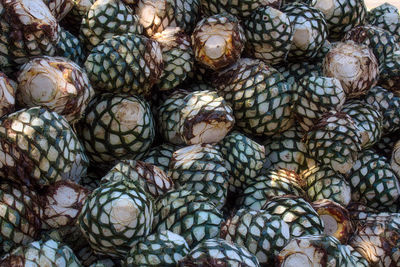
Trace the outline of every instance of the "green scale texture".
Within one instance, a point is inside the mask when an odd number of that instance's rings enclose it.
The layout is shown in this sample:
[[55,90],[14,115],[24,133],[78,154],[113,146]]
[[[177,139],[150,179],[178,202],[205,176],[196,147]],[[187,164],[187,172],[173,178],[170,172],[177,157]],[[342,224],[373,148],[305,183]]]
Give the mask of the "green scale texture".
[[385,3],[369,11],[367,17],[367,22],[370,24],[378,27],[388,31],[397,38],[396,39],[400,42],[400,17],[399,10],[394,6],[388,3]]
[[[154,122],[150,107],[148,103],[140,97],[117,94],[103,94],[95,96],[87,107],[85,116],[81,122],[81,137],[87,152],[92,161],[100,163],[112,163],[112,161],[124,159],[140,159],[147,152],[151,145],[155,136]],[[131,118],[132,113],[138,118]]]
[[323,115],[319,121],[314,126],[305,136],[305,144],[310,155],[317,161],[322,164],[330,166],[333,170],[341,173],[345,173],[353,166],[358,154],[361,150],[361,135],[350,116],[342,112],[331,112]]
[[34,190],[30,190],[27,186],[11,185],[11,181],[3,181],[0,185],[0,223],[1,227],[0,238],[0,252],[7,252],[17,245],[25,245],[35,240],[38,236],[41,226],[41,222],[40,217],[42,213],[39,197]]
[[206,197],[220,209],[225,203],[227,198],[229,173],[225,167],[225,161],[220,152],[213,145],[207,144],[196,145],[185,147],[174,152],[170,164],[170,175],[177,187],[202,193]]
[[392,169],[386,158],[378,155],[373,150],[365,150],[359,157],[349,174],[349,179],[352,192],[352,200],[355,202],[359,202],[363,203],[369,207],[385,211],[399,199],[400,195],[400,186],[398,177]]
[[57,44],[57,50],[56,54],[59,56],[70,59],[76,63],[81,66],[85,59],[86,58],[85,51],[80,40],[68,31],[62,28],[61,27],[60,35],[60,39],[58,43]]
[[238,244],[231,243],[219,238],[207,240],[201,243],[191,250],[189,254],[181,261],[179,266],[183,267],[200,266],[215,266],[221,264],[228,266],[237,266],[256,267],[260,266],[258,261],[256,257],[248,251],[245,247],[237,245]]
[[190,248],[183,237],[172,232],[168,231],[160,231],[160,232],[148,236],[143,240],[134,245],[125,258],[122,263],[122,267],[144,266],[142,267],[154,266],[173,267],[177,266],[178,262],[186,256],[190,252]]
[[184,189],[179,189],[170,191],[160,198],[155,203],[155,214],[153,226],[153,231],[158,232],[165,230],[171,231],[184,237],[190,248],[192,248],[198,244],[205,240],[214,238],[220,235],[221,224],[224,222],[222,214],[211,201],[202,194],[198,192],[189,191]]
[[121,1],[117,0],[102,0],[104,1],[99,1],[91,6],[81,22],[80,33],[80,37],[88,51],[90,51],[104,40],[117,35],[130,34],[143,34],[143,27],[138,22],[138,18],[130,7],[126,5]]
[[163,63],[160,45],[155,41],[139,35],[131,34],[125,34],[106,39],[102,42],[92,49],[84,64],[91,82],[95,89],[102,91],[107,91],[115,93],[127,93],[133,95],[149,95],[151,88],[158,80],[162,73]]
[[306,181],[306,192],[308,197],[311,201],[315,201],[324,199],[328,199],[336,202],[340,204],[345,207],[348,205],[351,199],[351,189],[349,183],[342,174],[337,173],[327,166],[317,166],[314,168],[312,168],[302,174],[303,179]]
[[373,105],[383,116],[383,135],[387,135],[396,131],[400,128],[400,97],[396,96],[390,91],[379,86],[371,88],[365,98],[365,101],[369,104]]
[[382,66],[380,74],[380,79],[378,83],[381,86],[395,93],[395,94],[398,98],[400,95],[400,50],[395,52],[394,52],[386,57]]
[[303,171],[315,165],[315,160],[310,157],[307,152],[306,146],[302,139],[304,134],[302,132],[300,127],[292,127],[284,132],[280,134],[273,135],[272,137],[265,140],[262,144],[265,146],[266,160],[264,167],[264,169],[278,169],[280,168],[288,170],[293,171],[299,174]]
[[244,190],[259,174],[265,161],[265,151],[264,147],[248,137],[238,132],[233,132],[225,137],[220,143],[220,150],[226,162],[226,167],[230,175],[229,180],[229,190],[235,192]]
[[[140,187],[129,181],[119,181],[115,182],[110,182],[102,185],[91,193],[85,201],[81,212],[79,216],[79,224],[82,234],[88,241],[93,250],[98,253],[113,257],[124,256],[139,239],[146,236],[150,233],[153,223],[153,203],[149,196]],[[127,216],[127,214],[136,214],[136,216]]]
[[55,241],[50,239],[50,240],[44,242],[43,240],[33,242],[23,246],[19,247],[12,251],[8,254],[4,255],[0,261],[0,265],[6,267],[22,267],[26,266],[35,267],[58,267],[62,266],[75,267],[81,267],[82,265],[76,257],[72,250],[67,246]]
[[215,75],[213,84],[217,87],[218,92],[231,106],[234,112],[236,122],[235,126],[245,133],[260,136],[268,136],[282,132],[291,127],[293,123],[292,116],[292,98],[293,92],[286,82],[283,76],[275,69],[258,60],[246,58],[242,58],[238,62]]
[[270,200],[275,197],[283,196],[288,195],[293,195],[301,197],[305,197],[305,193],[301,186],[301,181],[299,176],[295,172],[282,169],[269,169],[264,175],[260,175],[250,184],[246,188],[241,196],[241,208],[247,208],[255,210],[261,210],[264,205]]
[[312,128],[316,121],[321,118],[324,113],[333,110],[340,111],[346,99],[345,93],[338,79],[318,76],[306,76],[299,80],[294,86],[296,90],[296,101],[294,107],[294,111],[300,125],[304,131],[308,131]]
[[249,17],[254,10],[265,5],[269,5],[279,9],[281,1],[277,0],[269,0],[265,1],[253,0],[226,0],[222,1],[218,0],[200,0],[202,8],[202,10],[207,17],[214,14],[227,13],[237,16],[245,17]]
[[247,41],[246,46],[247,51],[256,58],[258,58],[270,64],[276,64],[286,60],[288,54],[290,49],[293,36],[293,28],[286,14],[269,6],[263,6],[253,11],[251,15],[243,23]]
[[84,153],[84,149],[72,128],[68,123],[65,118],[54,112],[50,112],[43,108],[35,107],[28,109],[23,109],[2,118],[0,122],[0,176],[7,177],[15,182],[42,187],[61,180],[72,180],[79,183],[80,178],[86,174],[86,170],[88,166],[88,159]]
[[171,160],[174,151],[175,151],[182,147],[179,147],[168,143],[164,143],[164,144],[151,148],[144,158],[143,157],[143,161],[152,164],[156,166],[162,170],[167,173],[169,169],[170,160]]
[[374,26],[364,25],[366,26],[359,26],[352,29],[345,34],[343,40],[351,40],[357,43],[366,45],[372,50],[374,54],[377,59],[380,66],[380,70],[384,69],[384,63],[388,57],[396,51],[400,49],[400,45],[395,37],[389,32],[378,27]]
[[309,203],[302,198],[293,196],[287,196],[283,197],[278,197],[271,199],[261,208],[272,215],[276,215],[278,216],[289,225],[291,237],[299,237],[305,235],[311,235],[322,234],[324,230],[324,226],[323,222],[316,211],[312,207]]
[[274,258],[290,239],[290,234],[289,225],[278,216],[273,215],[266,211],[257,211],[244,209],[240,209],[232,218],[228,219],[225,225],[223,225],[221,232],[221,237],[230,242],[246,248],[251,253],[256,256],[260,264],[267,264],[272,262]]
[[[332,1],[333,7],[327,10],[320,9],[325,16],[329,34],[328,37],[332,40],[339,41],[343,36],[347,32],[359,25],[363,25],[365,21],[367,13],[367,9],[363,1],[359,0],[336,0]],[[323,6],[324,0],[310,0],[310,6],[318,9],[319,5]]]
[[362,149],[369,148],[381,139],[383,125],[383,118],[381,114],[376,107],[366,103],[360,100],[349,100],[344,106],[342,111],[348,114],[352,118],[356,125],[361,135]]
[[[327,25],[323,13],[315,8],[302,3],[294,3],[292,4],[286,5],[281,9],[288,17],[293,29],[294,38],[289,52],[288,59],[291,61],[296,61],[309,60],[317,56],[317,55],[322,48],[328,35]],[[309,39],[303,40],[295,37],[304,34],[303,32],[296,33],[296,31],[307,31]]]

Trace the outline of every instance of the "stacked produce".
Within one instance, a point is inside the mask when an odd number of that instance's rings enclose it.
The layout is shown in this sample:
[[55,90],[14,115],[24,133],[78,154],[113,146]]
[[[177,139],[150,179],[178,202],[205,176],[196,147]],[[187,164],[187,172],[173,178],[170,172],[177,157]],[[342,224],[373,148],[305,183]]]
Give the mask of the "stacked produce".
[[47,266],[73,267],[154,266],[188,267],[250,266],[309,267],[313,266],[384,267],[400,266],[400,14],[397,8],[387,3],[368,11],[362,0],[0,0],[0,267]]

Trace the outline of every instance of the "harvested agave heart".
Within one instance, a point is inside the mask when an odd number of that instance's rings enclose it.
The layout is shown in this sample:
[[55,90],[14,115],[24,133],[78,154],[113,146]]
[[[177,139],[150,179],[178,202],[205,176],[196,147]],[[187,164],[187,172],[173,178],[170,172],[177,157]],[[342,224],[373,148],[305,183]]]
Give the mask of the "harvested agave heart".
[[85,16],[83,18],[80,29],[80,38],[85,45],[87,51],[91,51],[96,46],[100,44],[104,40],[117,35],[130,34],[143,34],[143,27],[138,22],[139,18],[134,13],[132,9],[121,1],[117,0],[97,0],[89,9]]
[[0,67],[10,67],[28,62],[29,57],[45,55],[51,56],[55,54],[56,50],[56,46],[59,40],[60,28],[55,18],[42,0],[1,0],[0,5]]
[[362,143],[361,145],[363,149],[370,147],[380,140],[383,130],[383,117],[376,107],[366,103],[360,100],[349,100],[344,106],[342,111],[348,114],[352,118],[355,123],[357,128],[361,135],[361,139]]
[[388,160],[384,157],[378,155],[372,150],[364,150],[361,154],[360,152],[358,159],[348,174],[348,180],[349,178],[352,194],[352,200],[355,202],[360,202],[368,206],[368,207],[387,212],[392,205],[397,205],[398,200],[400,197],[400,183],[399,179],[390,165]]
[[50,112],[43,108],[34,107],[29,109],[23,109],[3,117],[0,123],[0,175],[14,181],[14,182],[41,187],[49,185],[61,180],[71,180],[79,183],[80,178],[85,175],[88,164],[88,159],[80,142],[73,130],[64,117],[60,116],[55,112]]
[[184,258],[190,251],[190,249],[187,243],[183,237],[170,231],[164,230],[146,237],[133,246],[123,261],[123,266],[139,266],[146,267],[155,266],[172,267],[177,266],[178,262]]
[[331,112],[323,115],[319,121],[314,126],[304,137],[305,142],[308,152],[314,159],[322,164],[330,166],[335,171],[344,174],[348,172],[353,166],[357,160],[358,154],[361,150],[361,136],[357,127],[349,115],[342,112]]
[[41,106],[64,116],[70,123],[74,123],[80,120],[89,102],[94,95],[94,90],[90,84],[86,73],[83,69],[73,62],[60,57],[39,57],[32,60],[22,66],[19,73],[17,80],[19,84],[18,87],[17,102],[22,106],[30,107]]
[[399,97],[400,95],[400,50],[396,51],[386,57],[384,61],[381,71],[380,75],[380,79],[378,85],[393,92]]
[[161,91],[172,90],[185,81],[191,71],[192,71],[194,63],[194,55],[192,50],[189,36],[184,33],[180,28],[176,27],[166,29],[162,32],[154,35],[153,39],[160,43],[164,64],[164,70],[156,86]]
[[215,73],[212,84],[217,88],[219,95],[223,96],[226,101],[232,107],[236,121],[236,127],[245,133],[260,136],[270,136],[284,131],[291,127],[294,122],[292,118],[292,106],[293,92],[286,82],[285,78],[274,68],[269,66],[260,60],[246,58],[242,58],[233,65],[219,72]]
[[240,192],[248,187],[259,174],[265,161],[265,148],[250,138],[238,132],[233,132],[226,136],[219,144],[221,153],[226,161],[225,165],[230,175],[229,182],[229,190],[233,192]]
[[280,10],[287,15],[293,28],[293,38],[289,52],[288,59],[292,61],[297,61],[308,60],[316,57],[322,48],[327,38],[328,33],[325,18],[322,12],[315,8],[302,3],[294,3],[283,6],[284,7]]
[[236,244],[245,248],[251,253],[256,256],[260,264],[267,264],[273,262],[274,258],[279,252],[290,240],[290,233],[288,224],[278,216],[271,214],[267,211],[262,210],[258,211],[246,209],[240,209],[222,225],[221,232],[221,237],[232,244]]
[[153,36],[157,33],[164,31],[168,27],[178,27],[188,34],[192,32],[194,27],[200,16],[200,4],[199,0],[139,0],[135,12],[139,18],[139,22],[144,29],[145,34],[149,37]]
[[343,39],[344,40],[351,40],[359,44],[364,44],[368,46],[373,52],[379,64],[380,70],[384,68],[383,66],[388,57],[396,51],[400,49],[400,45],[395,37],[389,32],[378,27],[374,26],[364,25],[366,26],[358,26],[347,32]]
[[269,201],[265,203],[262,209],[272,215],[276,215],[289,225],[289,232],[291,238],[296,237],[307,235],[315,235],[322,234],[324,230],[324,224],[322,220],[318,214],[308,202],[303,198],[291,195],[286,196],[278,197],[273,198]]
[[383,115],[383,119],[382,123],[383,123],[382,135],[394,134],[400,127],[400,98],[390,91],[380,86],[375,87],[371,88],[365,99],[367,103],[372,105]]
[[347,98],[356,98],[367,94],[369,90],[377,84],[379,76],[379,71],[378,62],[372,51],[368,46],[354,43],[353,41],[347,41],[345,42],[338,42],[332,45],[331,49],[324,58],[323,67],[325,76],[337,78],[341,83]]
[[163,67],[163,61],[161,48],[158,42],[140,35],[132,34],[116,35],[105,40],[92,49],[85,62],[84,65],[88,73],[89,78],[95,89],[101,92],[126,93],[133,95],[139,95],[148,96],[153,85],[156,84],[162,73]]
[[296,92],[296,101],[293,109],[301,127],[305,131],[309,131],[323,114],[330,111],[340,111],[345,103],[346,97],[344,90],[341,85],[339,80],[335,78],[312,76],[307,76],[298,80],[294,85]]
[[224,221],[221,213],[209,199],[199,192],[183,189],[178,189],[174,190],[171,190],[161,197],[155,202],[155,213],[153,227],[153,232],[159,232],[165,230],[169,230],[184,237],[190,248],[194,247],[198,244],[206,240],[219,237],[222,223]]
[[279,169],[279,168],[295,172],[295,173],[299,174],[305,170],[313,167],[317,162],[308,154],[306,145],[303,139],[304,134],[299,126],[295,126],[283,132],[276,134],[267,139],[262,143],[265,148],[266,160],[264,165],[264,169]]
[[232,109],[225,100],[214,91],[196,91],[192,92],[180,90],[176,90],[158,109],[160,133],[161,132],[166,141],[170,142],[177,145],[181,145],[185,144],[189,145],[207,143],[215,143],[221,141],[234,126],[235,120]]
[[87,108],[85,116],[81,122],[81,129],[80,134],[83,144],[90,159],[94,162],[105,164],[112,164],[114,160],[131,159],[139,159],[147,152],[154,139],[155,134],[154,127],[154,120],[148,103],[140,97],[124,95],[125,94],[112,94],[108,93],[98,95],[92,99]]
[[171,159],[169,168],[170,170],[171,176],[178,188],[200,192],[212,202],[220,209],[226,202],[229,184],[228,183],[229,175],[227,170],[225,167],[225,161],[220,152],[210,144],[198,144],[196,145],[188,146],[175,151]]
[[199,22],[197,24],[192,34],[192,45],[196,60],[204,66],[213,70],[220,70],[235,63],[239,59],[244,47],[246,39],[244,31],[237,18],[229,14],[225,13],[226,14],[220,14],[205,18]]
[[83,235],[88,241],[90,245],[97,253],[113,257],[121,257],[127,254],[134,244],[140,241],[140,238],[146,236],[150,233],[153,221],[153,203],[149,195],[138,186],[130,181],[122,180],[123,181],[109,182],[102,185],[91,193],[85,201],[78,220]]
[[300,176],[293,171],[282,169],[281,168],[273,169],[270,168],[265,174],[263,173],[258,176],[246,187],[241,196],[238,202],[241,202],[241,207],[250,209],[255,210],[261,210],[264,205],[274,197],[289,195],[294,195],[300,197],[304,197],[305,193],[302,187],[302,182]]
[[272,64],[276,64],[286,60],[288,54],[290,49],[293,36],[293,28],[287,15],[283,12],[269,6],[263,6],[254,10],[252,14],[243,22],[245,33],[247,39],[246,48],[246,52],[252,55],[256,58],[261,59],[265,62]]
[[15,101],[15,94],[16,88],[15,88],[13,83],[4,73],[0,72],[0,118],[3,116],[8,114],[14,111]]
[[367,17],[367,22],[370,24],[378,27],[388,31],[395,36],[400,44],[400,17],[399,10],[395,6],[388,3],[384,3],[369,11]]
[[309,4],[313,7],[321,11],[325,15],[325,19],[327,24],[328,31],[328,35],[329,39],[334,40],[340,40],[344,34],[355,27],[359,25],[363,25],[367,14],[367,10],[364,1],[356,0],[311,0]]

